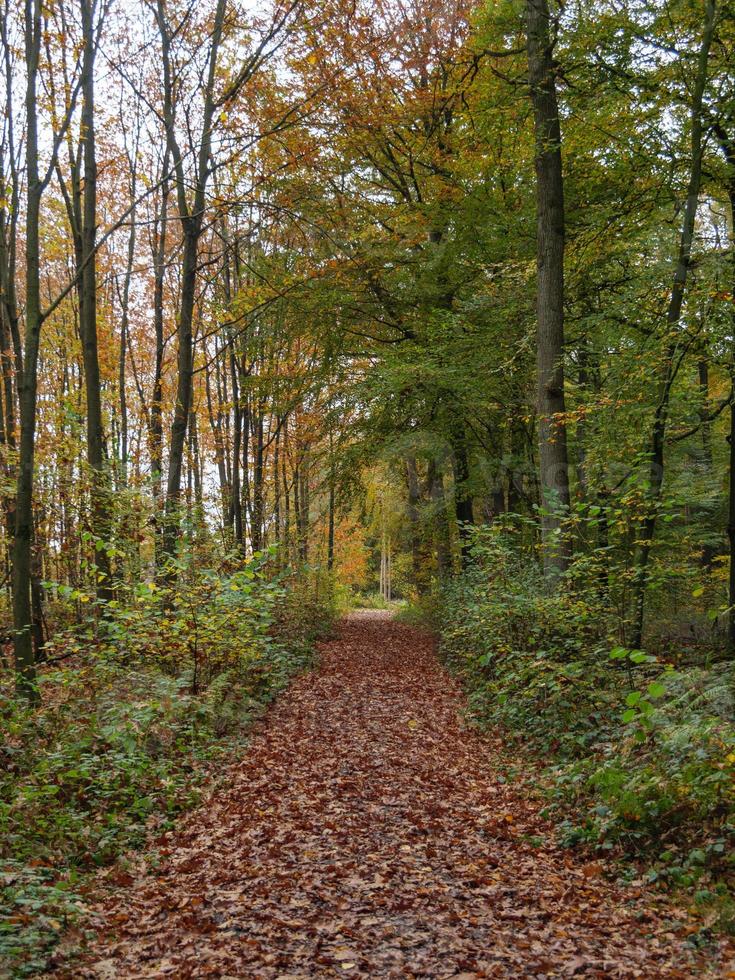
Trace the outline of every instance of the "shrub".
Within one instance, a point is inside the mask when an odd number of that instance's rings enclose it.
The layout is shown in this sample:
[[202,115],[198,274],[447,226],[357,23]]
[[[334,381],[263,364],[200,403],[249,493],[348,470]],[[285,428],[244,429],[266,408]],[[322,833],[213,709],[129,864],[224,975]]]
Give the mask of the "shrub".
[[646,854],[654,875],[690,884],[730,871],[735,863],[732,847],[735,823],[735,728],[733,724],[733,671],[730,665],[678,669],[645,652],[615,645],[614,618],[598,588],[582,588],[574,569],[561,588],[549,595],[536,568],[521,558],[511,530],[486,528],[475,532],[472,564],[465,573],[442,586],[429,604],[444,660],[465,682],[474,718],[484,726],[501,726],[508,736],[542,751],[550,763],[544,780],[560,821],[562,840],[635,855]]
[[573,754],[597,737],[601,725],[606,725],[614,703],[604,682],[609,672],[608,645],[600,626],[606,621],[598,600],[564,591],[546,595],[537,570],[522,563],[514,552],[507,533],[485,529],[476,533],[472,551],[474,560],[469,570],[442,588],[435,604],[435,623],[440,624],[440,651],[450,667],[462,676],[469,689],[471,709],[484,724],[494,724],[536,739],[541,747],[553,747]]
[[[297,576],[288,582],[269,576],[268,555],[258,555],[252,562],[228,561],[220,570],[179,568],[175,584],[142,583],[119,593],[103,610],[86,596],[87,619],[56,634],[41,679],[42,706],[32,710],[0,687],[0,727],[5,735],[0,752],[0,974],[4,957],[18,973],[38,971],[44,946],[54,940],[58,918],[75,914],[73,900],[66,895],[79,875],[140,843],[151,828],[168,826],[176,813],[197,803],[212,758],[233,750],[251,721],[286,683],[291,675],[308,664],[316,639],[328,629],[334,616],[331,593],[326,587],[314,598],[312,587]],[[57,601],[78,602],[73,590],[56,589]],[[32,924],[24,908],[35,909]]]

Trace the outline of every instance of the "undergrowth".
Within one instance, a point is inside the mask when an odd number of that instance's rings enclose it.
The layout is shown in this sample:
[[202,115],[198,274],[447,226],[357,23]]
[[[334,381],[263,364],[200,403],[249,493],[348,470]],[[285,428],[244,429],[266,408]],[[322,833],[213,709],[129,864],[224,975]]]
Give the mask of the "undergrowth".
[[735,681],[731,664],[691,665],[619,645],[615,622],[603,590],[570,579],[551,594],[544,588],[539,571],[516,551],[511,531],[484,529],[475,534],[471,567],[423,600],[419,610],[438,633],[443,660],[465,683],[472,715],[480,726],[501,729],[543,761],[549,815],[556,818],[562,842],[619,855],[644,866],[648,879],[686,887],[699,905],[715,904],[725,929],[733,918],[729,896],[735,861],[735,715],[733,697]]
[[145,583],[101,611],[89,597],[87,620],[57,634],[40,681],[41,707],[29,708],[13,696],[8,677],[0,691],[0,725],[4,735],[0,753],[0,972],[23,977],[41,971],[59,934],[79,914],[78,889],[91,870],[142,844],[150,830],[169,828],[177,814],[196,805],[215,761],[233,753],[245,739],[250,723],[295,673],[309,664],[316,640],[328,631],[334,614],[327,585],[315,596],[314,580],[280,580],[269,575],[265,555],[249,563],[233,562],[223,570],[187,570],[174,588]]

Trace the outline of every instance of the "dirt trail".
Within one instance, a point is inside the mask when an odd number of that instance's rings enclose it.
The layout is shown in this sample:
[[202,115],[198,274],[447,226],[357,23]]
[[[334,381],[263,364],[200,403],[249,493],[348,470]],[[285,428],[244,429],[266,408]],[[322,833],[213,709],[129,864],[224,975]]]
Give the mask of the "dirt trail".
[[[73,977],[463,977],[694,977],[702,970],[683,941],[684,921],[656,909],[637,889],[618,890],[603,878],[597,865],[553,847],[535,807],[498,779],[491,744],[461,724],[462,694],[437,663],[428,636],[379,616],[361,615],[343,622],[337,638],[323,646],[319,669],[298,679],[267,717],[242,761],[232,769],[230,784],[162,840],[160,867],[131,881],[121,880],[95,912],[100,937],[85,966],[75,965]],[[735,976],[735,967],[720,959],[709,976]]]

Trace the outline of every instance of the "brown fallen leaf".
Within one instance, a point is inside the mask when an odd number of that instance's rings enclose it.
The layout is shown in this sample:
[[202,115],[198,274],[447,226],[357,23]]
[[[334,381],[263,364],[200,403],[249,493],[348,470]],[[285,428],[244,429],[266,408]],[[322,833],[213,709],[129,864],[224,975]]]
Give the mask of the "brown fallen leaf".
[[[155,977],[286,980],[354,973],[366,977],[438,977],[471,980],[588,974],[618,980],[688,980],[693,976],[725,977],[731,941],[707,949],[708,962],[684,941],[689,914],[655,907],[643,887],[632,904],[630,890],[616,887],[604,874],[605,865],[556,848],[552,829],[520,785],[499,781],[508,767],[509,748],[495,732],[486,737],[461,723],[462,693],[437,662],[429,635],[385,618],[344,621],[336,638],[321,647],[318,669],[297,679],[272,708],[241,757],[223,774],[209,801],[157,838],[157,861],[129,876],[101,875],[96,901],[84,900],[98,937],[86,960],[57,963],[54,975],[69,980],[151,980]],[[541,849],[527,843],[532,836],[545,841]]]

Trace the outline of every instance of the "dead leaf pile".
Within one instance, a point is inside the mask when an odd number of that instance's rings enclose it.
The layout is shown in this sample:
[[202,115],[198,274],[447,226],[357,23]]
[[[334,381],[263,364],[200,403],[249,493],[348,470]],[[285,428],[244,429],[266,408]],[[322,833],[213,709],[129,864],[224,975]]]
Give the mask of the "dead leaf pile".
[[157,842],[160,861],[138,877],[111,879],[93,913],[99,939],[84,961],[59,969],[62,975],[93,978],[176,977],[458,977],[557,977],[686,978],[698,975],[735,976],[726,944],[708,953],[708,964],[684,940],[689,925],[685,913],[657,906],[641,886],[620,890],[601,875],[601,868],[556,847],[536,807],[494,774],[492,744],[461,724],[462,694],[436,661],[430,638],[419,631],[376,616],[354,616],[343,623],[338,638],[322,647],[319,669],[298,679],[270,712],[243,759],[231,771],[230,785]]

